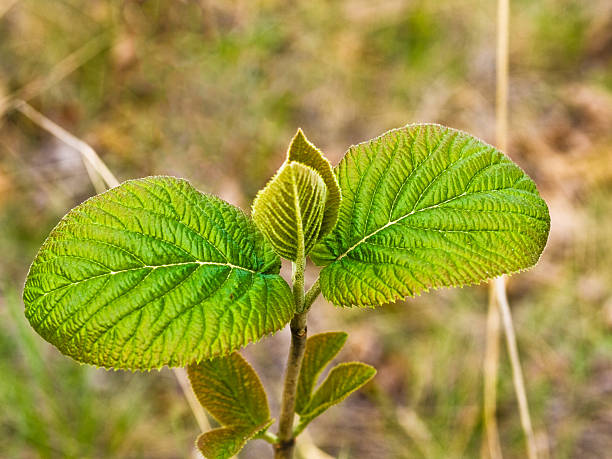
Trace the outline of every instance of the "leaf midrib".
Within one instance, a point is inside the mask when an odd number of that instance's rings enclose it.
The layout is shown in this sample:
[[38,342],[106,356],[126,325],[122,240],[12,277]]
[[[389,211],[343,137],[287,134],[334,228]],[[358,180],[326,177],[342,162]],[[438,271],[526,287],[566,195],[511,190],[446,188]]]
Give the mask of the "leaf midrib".
[[513,186],[504,188],[491,190],[486,190],[475,192],[466,191],[445,201],[417,210],[413,210],[407,214],[395,220],[389,221],[384,225],[372,232],[362,238],[334,260],[335,261],[339,261],[363,243],[375,235],[389,227],[417,213],[431,210],[468,195],[483,193],[491,193],[514,189]]
[[291,179],[293,190],[294,204],[296,219],[296,227],[297,244],[296,251],[297,259],[299,260],[304,257],[305,245],[303,226],[303,222],[302,211],[299,200],[298,188],[296,183],[295,170],[291,168]]
[[198,264],[196,265],[206,265],[227,267],[233,269],[237,269],[249,272],[253,274],[258,274],[265,275],[262,273],[246,268],[228,263],[212,262],[197,261],[184,262],[159,265],[146,265],[114,271],[111,271],[82,279],[78,281],[68,283],[47,292],[37,298],[37,300],[61,289],[69,287],[94,279],[106,276],[144,269],[151,269],[152,271],[159,268],[173,267]]

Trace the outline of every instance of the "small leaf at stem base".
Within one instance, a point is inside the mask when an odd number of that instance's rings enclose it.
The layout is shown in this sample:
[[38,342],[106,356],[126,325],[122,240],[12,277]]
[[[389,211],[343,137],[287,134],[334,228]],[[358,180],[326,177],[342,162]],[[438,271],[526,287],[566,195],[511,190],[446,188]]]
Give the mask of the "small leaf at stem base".
[[299,423],[297,430],[302,431],[306,425],[330,407],[341,402],[352,393],[370,381],[376,375],[376,370],[372,367],[366,364],[358,362],[340,363],[332,369],[326,379],[312,396],[308,406],[302,410]]
[[338,353],[346,341],[348,335],[344,332],[328,332],[313,335],[307,339],[306,348],[299,376],[295,412],[302,415],[310,402],[312,393],[318,377],[321,372],[327,365]]
[[238,453],[247,441],[264,431],[272,424],[266,394],[259,378],[254,370],[240,354],[236,352],[228,356],[220,357],[190,365],[187,370],[194,393],[204,408],[223,426],[202,434],[197,441],[198,447],[207,458],[228,458]]

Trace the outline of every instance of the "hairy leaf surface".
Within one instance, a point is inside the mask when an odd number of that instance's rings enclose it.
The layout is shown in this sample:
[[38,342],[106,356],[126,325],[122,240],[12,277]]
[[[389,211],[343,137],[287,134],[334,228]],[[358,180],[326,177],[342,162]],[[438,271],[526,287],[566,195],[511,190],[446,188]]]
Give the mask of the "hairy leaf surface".
[[296,400],[296,413],[302,414],[310,402],[313,389],[321,372],[327,365],[338,353],[346,341],[348,335],[344,332],[328,332],[324,333],[316,334],[307,339],[306,348],[299,376]]
[[221,424],[225,426],[239,426],[256,427],[268,421],[270,416],[266,394],[259,378],[252,367],[237,351],[227,356],[218,357],[193,364],[188,366],[188,374],[194,392],[203,407]]
[[257,196],[253,205],[253,219],[280,255],[290,260],[294,261],[308,253],[317,242],[323,219],[327,194],[327,188],[321,176],[312,168],[296,162],[284,164],[277,174]]
[[372,367],[366,364],[358,362],[341,363],[334,367],[321,385],[313,395],[308,406],[303,411],[300,416],[299,429],[301,429],[319,415],[330,407],[341,402],[352,393],[364,385],[374,377],[376,370]]
[[243,448],[247,441],[254,437],[256,433],[270,426],[271,421],[254,428],[238,426],[216,428],[199,436],[196,443],[205,458],[210,459],[228,459],[236,455]]
[[301,129],[298,130],[291,143],[288,152],[287,161],[300,163],[312,168],[320,174],[327,188],[327,200],[325,206],[325,211],[319,236],[321,238],[329,233],[334,227],[337,221],[339,209],[341,201],[341,191],[336,177],[333,172],[333,168],[327,159],[323,156],[322,152],[306,139]]
[[322,294],[335,305],[375,306],[435,288],[470,284],[527,268],[536,263],[546,243],[550,224],[546,203],[541,199],[533,182],[521,169],[497,149],[463,132],[437,125],[425,124],[396,129],[368,142],[351,147],[335,171],[341,186],[343,197],[338,223],[333,232],[314,248],[310,256],[317,264],[326,265],[320,276]]
[[227,356],[219,357],[188,366],[188,373],[193,391],[204,408],[223,426],[204,433],[197,440],[198,446],[206,458],[228,458],[238,453],[247,441],[272,423],[266,395],[260,380],[255,371],[239,353],[235,352]]
[[289,287],[279,275],[280,259],[255,226],[239,209],[215,197],[201,193],[184,180],[168,177],[150,177],[130,181],[88,200],[68,213],[46,240],[30,270],[24,290],[25,313],[33,328],[62,352],[80,361],[106,367],[130,369],[150,369],[164,366],[183,366],[195,361],[228,353],[284,326],[292,316],[294,307]]
[[201,434],[197,439],[196,444],[204,457],[208,459],[228,459],[237,454],[251,437],[253,433],[251,429],[240,427],[220,427]]

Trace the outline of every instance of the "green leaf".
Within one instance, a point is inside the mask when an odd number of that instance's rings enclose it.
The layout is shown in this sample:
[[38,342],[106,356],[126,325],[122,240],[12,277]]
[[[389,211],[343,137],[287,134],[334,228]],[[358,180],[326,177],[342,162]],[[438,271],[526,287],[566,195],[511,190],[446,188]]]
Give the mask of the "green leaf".
[[341,199],[340,189],[332,168],[329,162],[316,147],[307,140],[299,128],[289,147],[286,160],[273,178],[258,194],[253,204],[252,214],[255,222],[282,257],[294,261],[310,252],[314,245],[332,230],[336,223]]
[[437,125],[410,125],[390,132],[368,142],[352,147],[336,169],[343,195],[338,223],[333,232],[314,248],[310,256],[318,264],[327,266],[320,273],[321,290],[326,299],[337,305],[375,306],[434,288],[472,284],[506,273],[513,273],[536,264],[546,243],[550,225],[547,204],[541,199],[533,182],[521,169],[497,149],[466,133]]
[[254,370],[237,351],[227,356],[219,357],[188,365],[188,374],[194,393],[204,408],[223,426],[231,426],[256,427],[268,421],[270,416],[266,394],[260,380]]
[[187,366],[188,374],[194,393],[204,408],[223,426],[202,434],[197,441],[197,445],[206,458],[228,458],[238,453],[247,441],[272,424],[266,395],[261,382],[255,371],[239,353],[235,352],[227,356],[219,357]]
[[327,200],[325,206],[325,211],[319,236],[319,239],[326,235],[333,229],[336,224],[341,201],[341,191],[336,177],[333,172],[332,166],[319,149],[307,140],[300,128],[298,130],[291,143],[288,152],[287,161],[300,163],[312,168],[320,174],[327,188]]
[[300,431],[310,422],[330,407],[341,402],[352,393],[364,385],[374,377],[376,370],[371,366],[358,362],[341,363],[334,367],[321,385],[313,395],[309,404],[301,415],[299,425],[297,429]]
[[230,458],[238,453],[252,436],[252,429],[247,429],[240,427],[221,427],[201,434],[197,439],[196,444],[198,448],[205,458],[216,459],[226,459]]
[[342,348],[347,338],[347,333],[343,332],[327,332],[313,335],[307,339],[306,348],[299,376],[296,400],[296,413],[302,414],[310,402],[312,392],[320,373]]
[[295,262],[298,258],[305,256],[317,242],[323,218],[327,193],[327,188],[322,178],[314,169],[296,162],[285,164],[262,191],[257,196],[253,205],[253,219],[280,255]]
[[192,362],[228,353],[284,326],[292,317],[294,308],[290,288],[279,275],[280,259],[246,215],[237,208],[215,197],[201,193],[184,180],[168,177],[151,177],[130,181],[88,200],[68,213],[48,237],[31,267],[24,290],[25,313],[34,329],[63,353],[83,362],[106,367],[130,369],[150,369],[164,366],[183,366]]
[[256,433],[270,426],[273,421],[270,421],[255,428],[247,428],[238,426],[217,428],[205,433],[201,434],[198,438],[196,443],[198,448],[206,458],[215,459],[228,459],[235,455],[243,448],[247,441],[254,437]]

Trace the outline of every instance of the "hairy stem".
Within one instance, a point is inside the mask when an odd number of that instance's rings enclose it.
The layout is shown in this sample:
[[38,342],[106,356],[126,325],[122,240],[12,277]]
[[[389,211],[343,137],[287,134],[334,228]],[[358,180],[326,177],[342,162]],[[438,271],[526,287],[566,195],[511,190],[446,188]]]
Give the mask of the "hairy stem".
[[292,459],[295,445],[295,439],[293,433],[293,426],[295,414],[296,394],[299,374],[306,346],[307,332],[306,322],[307,314],[304,310],[304,281],[305,259],[303,252],[303,246],[299,244],[297,261],[293,265],[293,290],[296,312],[290,324],[291,336],[291,341],[285,376],[279,421],[278,442],[274,447],[276,459]]
[[298,378],[303,358],[306,345],[307,334],[306,319],[307,313],[295,315],[290,324],[291,332],[291,345],[286,370],[279,423],[278,442],[275,446],[275,459],[292,459],[295,443],[295,439],[293,435],[293,426]]
[[297,262],[293,263],[293,274],[292,278],[293,284],[293,296],[294,298],[296,315],[304,312],[305,297],[304,286],[305,257],[300,257]]
[[304,300],[303,311],[306,312],[309,310],[313,303],[321,292],[321,288],[319,279],[317,279],[310,289],[306,292]]

